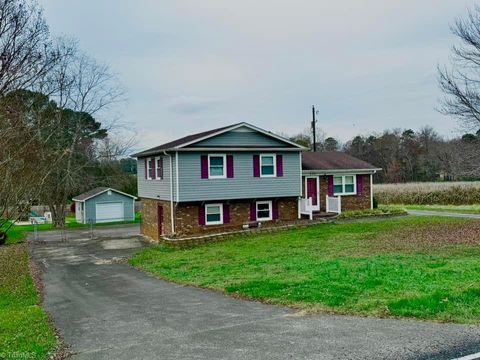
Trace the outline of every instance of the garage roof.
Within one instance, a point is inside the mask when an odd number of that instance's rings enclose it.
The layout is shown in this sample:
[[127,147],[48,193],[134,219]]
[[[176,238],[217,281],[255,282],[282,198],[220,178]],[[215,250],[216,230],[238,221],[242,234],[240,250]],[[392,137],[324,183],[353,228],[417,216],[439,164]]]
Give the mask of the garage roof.
[[126,196],[131,197],[136,200],[136,197],[132,195],[128,194],[112,188],[106,187],[98,187],[93,189],[74,197],[72,200],[74,201],[83,202],[89,199],[99,195],[107,191],[113,191]]

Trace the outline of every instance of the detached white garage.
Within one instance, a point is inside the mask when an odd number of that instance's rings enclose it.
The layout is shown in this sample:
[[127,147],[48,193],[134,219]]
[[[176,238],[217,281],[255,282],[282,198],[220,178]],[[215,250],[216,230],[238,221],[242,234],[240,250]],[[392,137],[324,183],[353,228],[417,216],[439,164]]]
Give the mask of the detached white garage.
[[117,222],[124,221],[133,221],[135,218],[135,211],[134,209],[136,197],[111,188],[103,187],[99,187],[77,196],[73,198],[75,205],[76,221],[83,224],[94,223]]

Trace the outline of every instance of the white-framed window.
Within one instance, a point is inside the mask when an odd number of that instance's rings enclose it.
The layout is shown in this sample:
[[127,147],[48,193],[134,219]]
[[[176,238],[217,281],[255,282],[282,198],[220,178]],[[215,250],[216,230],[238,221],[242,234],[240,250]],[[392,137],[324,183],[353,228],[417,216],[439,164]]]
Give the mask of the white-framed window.
[[217,179],[215,178],[221,179],[226,178],[226,155],[224,154],[209,154],[208,157],[208,178],[211,179]]
[[153,166],[154,168],[154,158],[147,158],[147,179],[150,180],[154,179],[155,176]]
[[223,205],[220,203],[217,203],[213,204],[205,204],[205,224],[208,225],[214,225],[223,224]]
[[260,176],[263,177],[276,177],[276,155],[274,154],[261,154],[260,157]]
[[336,175],[333,177],[334,189],[334,195],[355,195],[356,193],[356,176],[354,175]]
[[256,204],[256,217],[257,221],[265,221],[272,220],[272,201],[257,201]]
[[155,158],[155,171],[156,173],[154,178],[158,180],[163,179],[163,158],[159,156]]

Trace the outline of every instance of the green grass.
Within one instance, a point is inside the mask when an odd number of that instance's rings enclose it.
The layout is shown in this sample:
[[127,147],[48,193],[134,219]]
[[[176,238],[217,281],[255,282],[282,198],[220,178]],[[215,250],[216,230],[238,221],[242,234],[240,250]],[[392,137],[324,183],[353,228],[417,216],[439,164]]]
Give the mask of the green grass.
[[35,359],[44,359],[55,346],[56,340],[53,330],[50,325],[46,314],[39,304],[39,299],[28,269],[28,257],[27,244],[20,244],[0,246],[0,353],[9,358],[20,358],[21,353],[22,358]]
[[453,212],[471,214],[480,214],[480,204],[472,205],[409,205],[398,204],[394,205],[382,205],[383,208],[390,209],[396,209],[419,210],[442,211],[445,212]]
[[480,249],[478,235],[480,228],[480,222],[460,219],[418,216],[349,223],[323,224],[310,227],[253,236],[240,236],[221,243],[213,243],[189,249],[176,249],[161,245],[143,250],[130,259],[131,264],[168,280],[217,290],[230,294],[277,304],[287,305],[310,312],[328,311],[337,313],[418,318],[465,323],[480,323]]

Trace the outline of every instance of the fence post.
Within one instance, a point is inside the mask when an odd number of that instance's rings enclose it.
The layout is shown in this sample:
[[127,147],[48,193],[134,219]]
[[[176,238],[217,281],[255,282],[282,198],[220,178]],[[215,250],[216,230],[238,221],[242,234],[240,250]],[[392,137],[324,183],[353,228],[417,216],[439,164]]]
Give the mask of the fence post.
[[63,224],[61,228],[61,240],[62,242],[66,242],[67,240],[65,228],[65,224]]
[[93,232],[93,221],[92,219],[88,219],[90,220],[88,221],[90,226],[90,240],[93,240],[94,235]]
[[34,236],[34,241],[38,241],[38,224],[34,221],[31,223],[33,224]]

